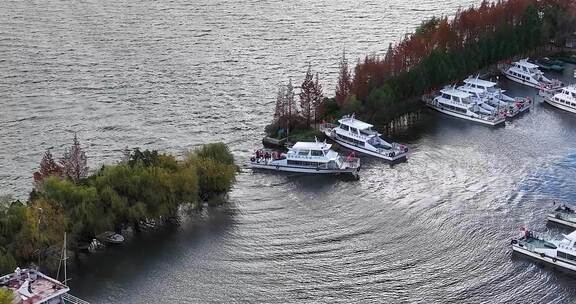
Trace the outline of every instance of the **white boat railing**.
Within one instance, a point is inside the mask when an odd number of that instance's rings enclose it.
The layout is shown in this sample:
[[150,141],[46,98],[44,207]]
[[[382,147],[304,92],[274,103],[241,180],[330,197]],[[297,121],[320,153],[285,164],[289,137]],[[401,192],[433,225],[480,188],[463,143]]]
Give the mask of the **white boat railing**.
[[91,304],[88,302],[83,300],[69,294],[64,294],[63,293],[62,298],[67,304]]
[[352,157],[351,156],[345,157],[341,156],[340,158],[341,162],[351,168],[356,168],[360,167],[360,158]]
[[323,123],[319,125],[319,128],[321,132],[329,131],[329,132],[333,130],[333,129],[337,127],[337,125],[330,123]]

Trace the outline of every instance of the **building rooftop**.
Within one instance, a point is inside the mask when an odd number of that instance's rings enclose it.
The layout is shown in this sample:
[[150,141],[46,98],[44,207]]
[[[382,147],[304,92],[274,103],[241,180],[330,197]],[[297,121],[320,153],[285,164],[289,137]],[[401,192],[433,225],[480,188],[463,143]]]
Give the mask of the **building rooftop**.
[[70,291],[69,288],[60,282],[45,275],[38,271],[31,269],[23,269],[17,268],[14,273],[0,277],[0,287],[9,288],[14,294],[13,304],[29,304],[44,303],[49,300],[57,298]]

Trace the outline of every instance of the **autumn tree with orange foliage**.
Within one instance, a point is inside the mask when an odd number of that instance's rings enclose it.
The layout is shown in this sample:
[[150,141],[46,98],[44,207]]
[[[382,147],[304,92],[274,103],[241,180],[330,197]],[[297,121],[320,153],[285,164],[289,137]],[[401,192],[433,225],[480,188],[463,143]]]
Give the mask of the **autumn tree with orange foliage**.
[[560,45],[573,34],[576,23],[576,0],[508,0],[495,3],[484,1],[476,8],[472,7],[458,12],[453,19],[434,17],[424,22],[412,34],[407,36],[395,46],[390,46],[384,57],[367,56],[354,67],[354,75],[350,81],[349,69],[344,57],[341,61],[339,77],[334,100],[340,109],[340,113],[346,112],[346,101],[350,95],[361,102],[362,116],[367,119],[376,119],[378,123],[385,124],[396,118],[413,111],[418,108],[417,97],[442,85],[456,81],[482,68],[509,58],[522,55],[526,56],[547,43],[552,42]]

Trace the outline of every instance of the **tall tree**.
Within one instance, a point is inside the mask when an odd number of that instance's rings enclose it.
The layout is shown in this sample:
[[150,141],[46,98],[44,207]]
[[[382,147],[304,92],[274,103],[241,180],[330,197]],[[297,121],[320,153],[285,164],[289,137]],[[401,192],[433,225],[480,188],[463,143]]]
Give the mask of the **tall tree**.
[[86,177],[88,173],[87,158],[86,154],[81,147],[75,132],[72,146],[66,149],[64,155],[61,159],[60,162],[63,168],[64,174],[74,182],[76,183],[82,178]]
[[343,52],[342,57],[339,64],[339,73],[337,87],[336,85],[335,99],[337,103],[340,107],[344,104],[347,98],[350,94],[352,83],[352,78],[350,74],[350,71],[346,57],[345,52]]
[[50,149],[47,149],[44,154],[40,162],[40,168],[38,172],[34,172],[33,176],[34,180],[34,186],[36,190],[39,190],[44,179],[50,176],[56,176],[61,177],[63,172],[63,168],[59,165],[55,161],[51,152]]
[[292,120],[293,116],[297,115],[298,113],[296,106],[295,99],[294,87],[293,86],[290,77],[289,82],[286,86],[285,95],[284,102],[285,100],[285,106],[287,118],[287,133],[289,134],[291,127]]
[[322,86],[319,81],[319,75],[317,72],[316,75],[313,87],[312,109],[313,109],[314,121],[315,123],[318,116],[322,104],[323,96],[323,90]]
[[306,120],[307,127],[309,127],[312,116],[315,90],[315,85],[312,72],[311,71],[311,65],[309,64],[303,83],[301,85],[301,90],[299,94],[300,102],[301,112],[303,116]]

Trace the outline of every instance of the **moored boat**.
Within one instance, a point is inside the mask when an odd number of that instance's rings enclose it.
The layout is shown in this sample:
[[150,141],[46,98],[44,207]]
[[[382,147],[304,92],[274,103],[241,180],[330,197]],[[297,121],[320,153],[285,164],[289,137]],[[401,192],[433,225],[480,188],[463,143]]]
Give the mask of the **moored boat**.
[[380,133],[372,129],[373,125],[366,123],[355,118],[353,114],[350,116],[345,116],[338,120],[339,125],[325,123],[320,126],[320,130],[328,137],[343,147],[356,151],[360,153],[372,156],[389,161],[405,160],[409,149],[404,145],[392,142],[385,141]]
[[498,107],[508,118],[512,118],[531,109],[533,103],[531,99],[527,97],[511,97],[505,94],[505,90],[498,87],[496,82],[485,80],[478,77],[469,76],[468,78],[464,80],[464,84],[457,89],[473,94],[477,94],[478,98],[485,99],[490,105]]
[[562,72],[564,69],[564,63],[561,61],[557,60],[553,60],[547,57],[538,60],[534,60],[534,64],[535,64],[540,68],[544,70],[552,71],[557,72]]
[[576,271],[576,247],[573,246],[576,244],[576,231],[573,232],[567,235],[563,235],[563,239],[559,240],[554,240],[538,235],[531,231],[524,229],[521,237],[519,238],[512,239],[511,244],[513,251],[565,270]]
[[485,106],[483,102],[473,98],[472,94],[458,90],[452,87],[446,87],[434,95],[425,95],[421,98],[426,104],[429,107],[442,113],[459,118],[467,120],[492,126],[500,125],[505,122],[505,116],[498,112]]
[[111,231],[107,231],[102,233],[95,237],[99,240],[104,243],[111,244],[121,244],[124,242],[125,238],[120,234],[115,233]]
[[508,65],[502,65],[500,68],[502,73],[509,79],[515,82],[532,87],[545,91],[555,91],[562,87],[562,82],[554,79],[553,80],[549,79],[540,71],[538,66],[528,61],[528,59],[523,59]]
[[576,229],[576,210],[566,205],[562,204],[563,205],[558,206],[555,210],[547,215],[547,220],[554,223],[559,224]]
[[350,174],[357,176],[360,166],[360,159],[350,155],[346,157],[342,156],[337,152],[331,149],[331,145],[324,142],[314,141],[316,142],[298,142],[289,149],[287,153],[282,153],[274,151],[261,150],[257,150],[253,156],[251,156],[249,166],[255,169],[264,169],[277,171],[294,172],[316,174]]
[[572,113],[576,113],[576,85],[572,85],[561,88],[559,91],[550,91],[540,90],[539,94],[545,102],[555,107]]

